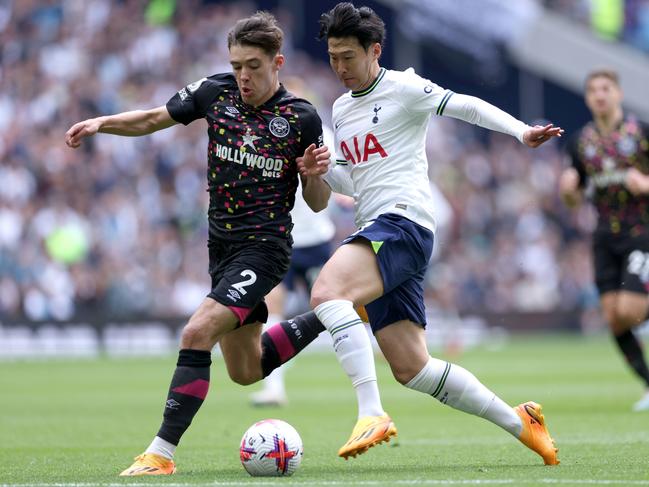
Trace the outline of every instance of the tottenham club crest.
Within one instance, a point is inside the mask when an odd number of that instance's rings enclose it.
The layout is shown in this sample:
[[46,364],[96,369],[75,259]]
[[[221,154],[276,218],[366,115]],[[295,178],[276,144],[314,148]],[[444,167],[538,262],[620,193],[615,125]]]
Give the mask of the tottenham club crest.
[[275,117],[270,121],[269,125],[269,129],[272,134],[277,137],[286,137],[290,131],[290,127],[288,122],[285,118],[281,117]]

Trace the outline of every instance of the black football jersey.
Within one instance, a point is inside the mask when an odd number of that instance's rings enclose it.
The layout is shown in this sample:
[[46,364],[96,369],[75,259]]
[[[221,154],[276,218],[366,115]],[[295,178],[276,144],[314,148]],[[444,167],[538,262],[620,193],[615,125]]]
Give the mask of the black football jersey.
[[649,233],[649,195],[634,195],[625,187],[626,171],[632,167],[645,174],[649,174],[649,128],[634,117],[627,115],[611,134],[601,135],[594,122],[587,123],[569,142],[568,149],[572,165],[579,173],[581,186],[586,188],[598,212],[598,231],[615,233],[629,233],[633,235]]
[[186,125],[199,118],[205,118],[208,125],[208,164],[207,175],[210,200],[208,214],[210,238],[240,241],[256,239],[289,241],[292,225],[290,212],[293,207],[298,178],[296,158],[303,155],[305,149],[314,142],[319,147],[322,143],[322,124],[316,110],[310,103],[287,92],[283,85],[264,105],[253,107],[243,102],[233,74],[218,74],[200,80],[183,88],[170,99],[166,105],[172,119]]

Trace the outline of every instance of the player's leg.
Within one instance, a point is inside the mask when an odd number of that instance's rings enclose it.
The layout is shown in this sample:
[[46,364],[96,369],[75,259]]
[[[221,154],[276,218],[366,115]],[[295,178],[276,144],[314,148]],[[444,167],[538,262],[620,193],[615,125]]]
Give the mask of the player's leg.
[[362,321],[354,309],[354,304],[364,304],[380,296],[383,291],[383,284],[375,255],[369,242],[364,239],[359,239],[339,247],[323,268],[313,287],[311,299],[311,303],[317,316],[334,340],[334,349],[340,363],[352,382],[357,394],[359,407],[358,417],[384,415],[377,387],[373,353],[370,340]]
[[298,354],[316,338],[322,332],[326,330],[313,311],[311,311],[273,325],[263,332],[261,339],[261,356],[259,366],[262,377],[266,377]]
[[408,320],[403,320],[378,330],[375,334],[377,341],[389,364],[396,380],[407,387],[430,395],[441,402],[462,411],[488,419],[517,437],[522,429],[521,421],[514,411],[491,391],[478,381],[476,377],[461,366],[443,361],[430,356],[427,350],[424,328]]
[[644,383],[646,391],[639,401],[634,404],[633,409],[637,411],[649,410],[649,371],[641,342],[634,332],[633,329],[646,320],[648,307],[647,295],[641,293],[624,291],[606,293],[601,298],[601,304],[617,345],[632,370]]
[[331,335],[338,360],[351,381],[356,394],[358,406],[358,420],[349,439],[337,453],[345,459],[363,453],[376,444],[386,440],[397,432],[392,421],[383,409],[378,388],[372,346],[363,322],[354,308],[354,304],[364,304],[380,296],[383,291],[383,284],[376,257],[370,243],[364,239],[358,239],[340,247],[323,268],[313,287],[311,303],[317,316]]
[[262,299],[283,277],[288,267],[290,250],[272,242],[258,242],[254,246],[217,241],[210,244],[209,251],[210,263],[209,268],[212,279],[212,290],[184,328],[181,337],[181,348],[164,409],[163,422],[157,435],[145,453],[136,458],[136,462],[120,475],[127,476],[172,474],[175,470],[172,459],[176,447],[204,400],[209,388],[209,371],[211,363],[211,350],[220,339],[240,325],[262,321],[257,317],[261,311],[263,320],[268,316]]
[[325,329],[313,312],[302,314],[292,319],[281,321],[277,317],[273,317],[273,313],[279,314],[284,312],[285,296],[286,291],[295,291],[295,280],[302,280],[306,285],[309,295],[313,284],[319,273],[331,254],[331,246],[330,242],[313,246],[294,249],[289,269],[281,285],[275,288],[266,298],[266,302],[269,309],[269,317],[262,336],[262,347],[261,368],[264,378],[264,388],[252,397],[253,404],[261,406],[270,405],[278,405],[286,402],[284,379],[285,367],[281,367],[310,343]]
[[[263,388],[251,395],[251,403],[255,406],[280,406],[286,404],[287,400],[284,377],[285,375],[285,367],[279,367],[263,379]],[[268,318],[262,330],[266,331],[272,326],[281,322],[284,317],[284,308],[287,290],[284,284],[293,270],[292,265],[283,282],[277,286],[266,296],[265,300],[268,310]],[[259,357],[261,360],[261,350]]]
[[229,377],[234,382],[241,385],[249,385],[257,382],[263,378],[260,366],[261,350],[260,339],[262,327],[262,323],[257,321],[253,323],[248,323],[233,330],[221,338],[219,345]]
[[203,403],[209,389],[211,358],[211,350],[220,338],[237,325],[237,318],[231,310],[210,298],[206,298],[183,329],[177,365],[172,378],[165,404],[162,424],[157,434],[145,452],[137,457],[132,465],[119,475],[124,476],[157,475],[168,475],[176,472],[173,458],[177,445]]
[[[267,250],[262,247],[258,252],[253,252],[246,257],[246,266],[252,268],[243,271],[247,275],[253,269],[257,280],[248,285],[244,296],[249,304],[257,303],[254,309],[242,319],[243,326],[228,333],[219,340],[228,372],[233,381],[243,385],[252,384],[262,379],[297,354],[317,337],[325,329],[312,311],[280,322],[273,325],[259,337],[260,329],[259,324],[268,321],[269,311],[262,297],[276,287],[278,280],[283,276],[283,269],[277,266],[283,259],[283,254],[272,255],[278,251],[272,246]],[[234,264],[229,265],[236,270],[230,273],[240,280],[238,270]],[[226,287],[219,292],[223,295],[225,292],[230,293],[231,285]],[[261,247],[259,242],[255,248]]]
[[642,398],[632,408],[638,411],[649,409],[649,371],[640,341],[634,333],[632,329],[646,320],[649,304],[648,295],[649,243],[643,238],[627,238],[612,241],[594,238],[594,251],[596,283],[601,295],[600,302],[604,316],[614,337],[616,344],[629,365],[636,374],[644,383],[646,389]]
[[[458,365],[431,357],[427,350],[424,328],[409,320],[402,320],[376,331],[375,335],[380,347],[386,358],[397,381],[409,388],[429,395],[454,408],[486,419],[499,426],[520,440],[527,446],[542,456],[546,464],[557,464],[556,449],[544,423],[540,407],[533,403],[512,408],[478,380],[472,373]],[[537,424],[530,424],[533,418]],[[529,414],[536,415],[530,419]],[[386,296],[380,299],[385,300]]]
[[[356,390],[359,409],[359,420],[350,439],[339,451],[339,455],[347,458],[363,452],[368,448],[396,433],[396,429],[391,420],[383,411],[378,392],[372,348],[359,316],[351,304],[364,305],[372,302],[415,274],[425,269],[432,252],[433,242],[432,232],[397,214],[383,214],[369,225],[347,239],[324,267],[314,286],[312,293],[312,304],[316,313],[334,339],[334,348],[343,367],[352,380]],[[382,439],[372,435],[378,431],[382,432]],[[349,329],[356,334],[350,339]]]
[[242,385],[250,385],[266,377],[273,371],[295,356],[316,338],[325,329],[312,311],[283,321],[272,326],[259,337],[261,322],[265,320],[265,314],[255,312],[255,324],[247,324],[228,333],[219,342],[230,378],[235,382]]

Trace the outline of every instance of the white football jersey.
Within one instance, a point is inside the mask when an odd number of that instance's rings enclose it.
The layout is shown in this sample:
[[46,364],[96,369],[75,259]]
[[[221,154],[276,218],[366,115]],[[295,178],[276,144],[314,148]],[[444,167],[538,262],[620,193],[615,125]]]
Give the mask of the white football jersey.
[[359,228],[384,213],[398,213],[434,232],[436,225],[428,174],[428,164],[425,151],[425,139],[429,118],[432,113],[441,114],[453,93],[419,76],[411,69],[401,72],[382,68],[373,84],[362,92],[348,92],[337,99],[333,107],[336,165],[325,178],[333,190],[354,196],[356,224]]
[[[290,212],[294,226],[292,230],[292,235],[294,242],[293,248],[300,248],[309,247],[322,244],[332,240],[335,234],[335,226],[331,219],[327,208],[319,212],[313,212],[304,199],[302,195],[302,186],[300,182],[296,192],[294,209]],[[333,133],[331,129],[323,124],[323,143],[332,150],[334,139]]]
[[354,197],[356,222],[359,228],[384,213],[398,213],[434,232],[436,227],[434,205],[430,190],[425,149],[425,138],[430,114],[445,115],[492,130],[508,134],[525,144],[525,135],[532,127],[494,106],[478,98],[445,90],[432,82],[417,75],[412,68],[402,72],[382,69],[371,86],[361,92],[348,92],[336,100],[333,107],[333,118],[335,137],[336,164],[324,177],[334,191]]

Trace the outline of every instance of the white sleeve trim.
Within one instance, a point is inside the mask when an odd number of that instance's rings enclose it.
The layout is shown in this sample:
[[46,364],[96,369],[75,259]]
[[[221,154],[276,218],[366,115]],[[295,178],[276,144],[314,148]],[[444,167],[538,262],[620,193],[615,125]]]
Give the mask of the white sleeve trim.
[[510,115],[502,110],[479,98],[461,94],[453,94],[447,101],[442,114],[455,118],[492,130],[507,134],[517,138],[522,144],[524,132],[532,127]]

